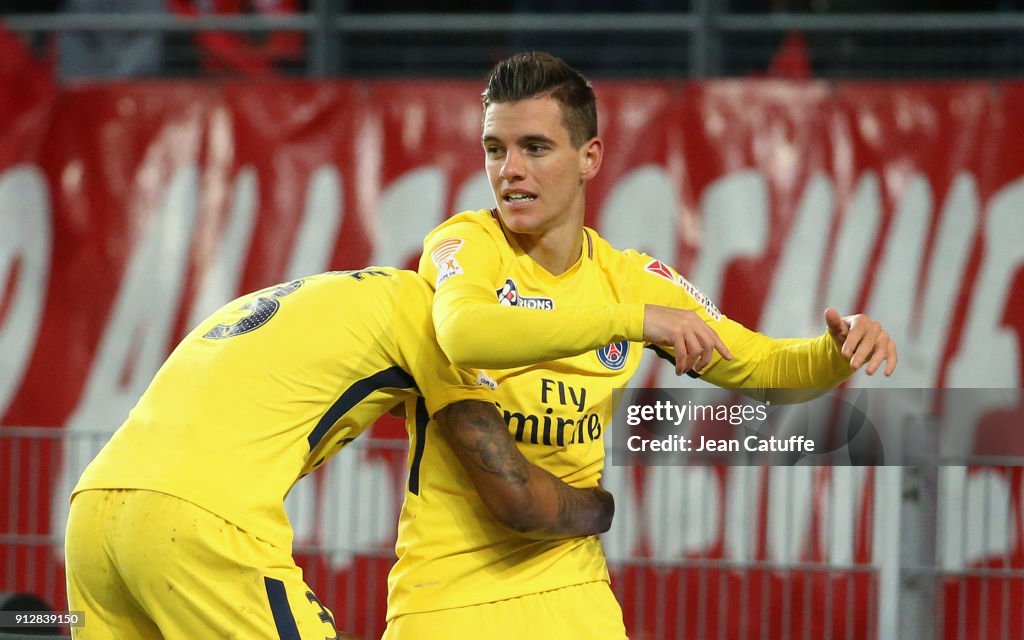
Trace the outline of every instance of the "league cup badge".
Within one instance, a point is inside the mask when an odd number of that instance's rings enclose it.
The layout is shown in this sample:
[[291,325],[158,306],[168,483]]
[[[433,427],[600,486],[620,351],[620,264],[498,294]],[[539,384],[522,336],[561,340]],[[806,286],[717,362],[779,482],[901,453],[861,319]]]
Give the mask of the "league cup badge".
[[463,240],[458,238],[449,238],[438,243],[431,252],[431,259],[438,269],[435,285],[435,289],[444,282],[452,277],[463,273],[463,269],[457,260],[455,256],[463,244]]

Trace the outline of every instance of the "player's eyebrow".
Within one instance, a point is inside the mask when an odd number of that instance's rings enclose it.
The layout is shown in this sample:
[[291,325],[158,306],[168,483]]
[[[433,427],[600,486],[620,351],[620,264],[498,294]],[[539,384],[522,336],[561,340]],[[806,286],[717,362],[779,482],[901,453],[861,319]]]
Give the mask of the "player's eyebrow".
[[528,146],[532,144],[554,145],[554,140],[546,136],[539,134],[529,134],[531,135],[526,135],[519,138],[518,143],[522,146]]
[[[517,144],[521,146],[527,146],[531,144],[540,144],[553,145],[555,141],[547,136],[540,134],[528,134],[517,138]],[[502,139],[493,135],[486,135],[482,137],[482,144],[493,143],[503,144]]]

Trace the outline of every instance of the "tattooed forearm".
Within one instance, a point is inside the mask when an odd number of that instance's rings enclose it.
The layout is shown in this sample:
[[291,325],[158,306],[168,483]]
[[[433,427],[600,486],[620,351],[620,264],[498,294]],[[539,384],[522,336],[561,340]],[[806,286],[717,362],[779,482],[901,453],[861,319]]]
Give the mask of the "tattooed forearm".
[[492,405],[481,402],[460,402],[448,406],[438,416],[446,435],[460,458],[487,473],[495,475],[514,486],[521,486],[527,484],[529,463],[518,450],[507,430],[507,426]]
[[550,533],[557,535],[594,535],[609,531],[614,513],[614,500],[612,494],[599,487],[591,489],[575,489],[553,477],[553,481],[558,484],[558,497],[559,503],[558,520]]
[[500,523],[528,536],[541,538],[591,535],[608,531],[614,512],[614,501],[609,493],[600,488],[588,489],[573,488],[545,470],[529,463],[517,447],[500,415],[491,403],[465,401],[450,405],[436,415],[442,432],[457,457],[470,476],[488,510]]

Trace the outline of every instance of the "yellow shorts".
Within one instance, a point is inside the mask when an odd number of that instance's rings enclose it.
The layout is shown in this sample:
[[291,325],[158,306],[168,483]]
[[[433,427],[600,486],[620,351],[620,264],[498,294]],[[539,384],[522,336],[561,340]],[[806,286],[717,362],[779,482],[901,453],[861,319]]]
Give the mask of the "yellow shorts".
[[490,603],[431,612],[403,615],[389,621],[382,640],[503,640],[561,640],[576,639],[599,640],[627,640],[620,606],[607,583],[602,581],[582,584]]
[[89,490],[76,495],[70,509],[65,546],[69,609],[84,611],[84,626],[74,630],[75,639],[183,639],[219,638],[293,640],[335,638],[333,615],[316,598],[288,550],[277,548],[190,502],[162,493],[139,490]]

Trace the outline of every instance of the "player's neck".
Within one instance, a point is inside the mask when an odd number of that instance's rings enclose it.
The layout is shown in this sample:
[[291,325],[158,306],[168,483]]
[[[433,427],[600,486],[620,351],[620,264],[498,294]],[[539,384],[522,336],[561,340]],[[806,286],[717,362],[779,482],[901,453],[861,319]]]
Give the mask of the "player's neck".
[[551,229],[539,234],[516,234],[506,229],[523,251],[536,263],[551,274],[557,276],[566,272],[578,262],[582,254],[583,232],[581,224],[565,225]]

